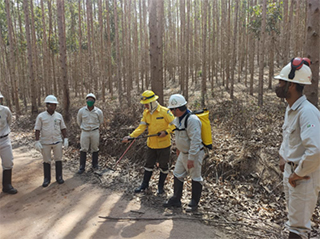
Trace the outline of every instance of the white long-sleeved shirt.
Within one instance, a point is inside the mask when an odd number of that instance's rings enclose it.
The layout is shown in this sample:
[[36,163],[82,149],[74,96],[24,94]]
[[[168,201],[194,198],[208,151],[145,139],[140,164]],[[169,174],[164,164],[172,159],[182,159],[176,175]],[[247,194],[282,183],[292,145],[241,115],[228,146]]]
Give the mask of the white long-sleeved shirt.
[[5,106],[1,105],[0,106],[0,136],[2,136],[6,135],[10,133],[10,125],[12,121],[12,114],[9,108]]
[[286,162],[292,162],[297,165],[295,172],[298,176],[303,177],[319,169],[320,165],[320,112],[314,105],[309,102],[305,96],[301,96],[291,107],[287,105],[283,127],[283,141],[281,145],[279,153]]
[[[202,140],[201,135],[201,122],[199,118],[195,115],[191,114],[188,119],[188,121],[186,130],[175,130],[175,138],[176,146],[181,153],[188,153],[188,160],[195,160],[198,152],[203,148]],[[183,129],[185,128],[185,124],[186,114],[181,121],[182,122],[179,122],[179,118],[177,116],[172,123],[176,126],[177,129]]]
[[100,123],[101,125],[103,122],[103,113],[98,107],[94,107],[91,111],[86,107],[88,106],[84,106],[78,111],[77,118],[77,123],[80,127],[83,130],[87,131],[91,131],[100,127]]

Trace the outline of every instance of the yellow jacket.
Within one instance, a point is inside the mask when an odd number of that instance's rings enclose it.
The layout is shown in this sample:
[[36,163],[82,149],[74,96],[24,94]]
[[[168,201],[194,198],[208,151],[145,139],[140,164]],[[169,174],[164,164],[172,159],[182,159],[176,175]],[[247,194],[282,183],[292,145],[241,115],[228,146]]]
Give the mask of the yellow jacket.
[[148,135],[156,134],[161,131],[165,131],[169,134],[162,138],[160,138],[157,136],[147,138],[147,146],[150,148],[157,149],[166,148],[171,145],[171,137],[170,135],[175,127],[175,125],[170,125],[174,118],[174,117],[168,108],[158,105],[156,110],[151,115],[149,109],[144,109],[143,116],[139,125],[129,136],[135,138],[144,132],[147,127],[148,129]]

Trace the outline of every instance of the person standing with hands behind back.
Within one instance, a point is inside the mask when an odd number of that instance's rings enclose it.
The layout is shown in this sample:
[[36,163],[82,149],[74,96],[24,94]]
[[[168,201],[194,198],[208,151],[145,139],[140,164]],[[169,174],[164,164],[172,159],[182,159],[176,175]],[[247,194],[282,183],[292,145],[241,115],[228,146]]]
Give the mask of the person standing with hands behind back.
[[311,71],[309,67],[310,61],[308,58],[295,58],[282,69],[279,75],[274,77],[280,81],[275,90],[276,94],[280,98],[285,98],[288,104],[285,114],[284,123],[282,127],[283,133],[283,140],[279,151],[280,159],[280,168],[283,173],[283,182],[287,205],[288,215],[288,220],[285,225],[289,230],[289,239],[300,238],[306,239],[309,238],[311,229],[311,218],[317,202],[318,194],[320,190],[320,111],[312,104],[311,104],[303,94],[304,85],[311,85]]
[[[56,97],[52,95],[48,95],[45,99],[46,106],[47,110],[39,114],[37,117],[35,125],[35,137],[36,141],[35,146],[36,150],[42,153],[43,157],[44,181],[42,185],[43,187],[47,187],[51,181],[51,151],[53,151],[54,161],[55,159],[56,180],[58,184],[64,183],[62,175],[62,142],[65,149],[68,147],[68,141],[66,127],[64,120],[61,114],[55,111],[57,106],[58,102]],[[61,133],[64,139],[62,140]]]
[[87,151],[88,153],[91,147],[92,157],[92,169],[98,169],[98,161],[99,143],[100,137],[99,128],[103,121],[103,112],[99,108],[94,106],[95,100],[96,102],[96,97],[93,93],[89,93],[86,97],[86,102],[87,106],[82,107],[79,111],[77,117],[77,123],[81,129],[80,144],[81,144],[80,155],[80,166],[78,174],[82,174],[85,170]]
[[13,159],[12,147],[11,142],[9,136],[10,132],[10,125],[12,121],[12,114],[9,108],[5,106],[1,105],[3,104],[3,96],[0,92],[0,155],[2,162],[3,172],[2,187],[2,191],[5,193],[12,194],[16,194],[17,190],[12,186],[11,181],[12,177]]

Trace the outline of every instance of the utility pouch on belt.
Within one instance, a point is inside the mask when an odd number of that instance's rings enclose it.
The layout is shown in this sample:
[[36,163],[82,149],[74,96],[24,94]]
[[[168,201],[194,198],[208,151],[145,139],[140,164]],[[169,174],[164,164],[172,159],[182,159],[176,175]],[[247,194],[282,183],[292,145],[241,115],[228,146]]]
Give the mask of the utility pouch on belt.
[[189,116],[192,114],[196,115],[200,120],[202,124],[201,129],[201,133],[202,143],[206,148],[211,149],[212,149],[212,139],[211,126],[209,118],[209,112],[205,107],[203,110],[199,110],[193,111],[189,114],[186,115],[185,124],[185,128],[183,129],[176,129],[180,131],[183,130],[184,130],[187,128],[188,120]]

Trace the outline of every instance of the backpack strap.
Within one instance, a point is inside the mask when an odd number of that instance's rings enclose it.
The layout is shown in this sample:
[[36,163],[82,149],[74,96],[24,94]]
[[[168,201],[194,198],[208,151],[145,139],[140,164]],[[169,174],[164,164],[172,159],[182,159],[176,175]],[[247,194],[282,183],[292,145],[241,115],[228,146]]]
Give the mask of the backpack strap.
[[191,112],[187,114],[185,120],[185,129],[186,129],[188,124],[188,120],[190,116],[192,113]]
[[182,131],[186,130],[187,126],[188,122],[187,124],[188,120],[188,119],[192,113],[191,112],[189,113],[185,116],[185,127],[181,129],[179,129],[176,127],[173,131],[177,130],[178,131]]

